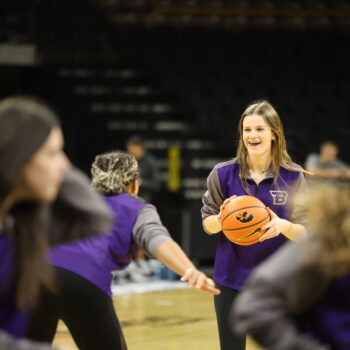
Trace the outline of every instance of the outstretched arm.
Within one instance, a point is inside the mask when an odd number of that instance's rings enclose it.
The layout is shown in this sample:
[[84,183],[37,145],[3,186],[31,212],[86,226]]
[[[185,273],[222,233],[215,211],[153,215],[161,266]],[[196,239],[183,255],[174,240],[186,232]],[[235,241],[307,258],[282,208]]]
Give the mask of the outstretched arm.
[[195,267],[177,243],[173,241],[164,225],[163,225],[155,208],[153,205],[146,205],[139,213],[136,222],[133,228],[133,236],[134,240],[148,255],[156,257],[158,259],[165,265],[181,276],[182,276],[181,281],[189,281],[189,286],[215,294],[219,294],[221,292],[214,287],[214,282],[203,273],[196,269]]
[[189,288],[194,288],[212,293],[213,294],[220,294],[219,290],[215,288],[215,285],[212,279],[208,278],[204,273],[196,269],[196,268],[183,251],[177,243],[171,240],[167,240],[160,244],[157,250],[155,255],[162,263],[182,277],[180,281],[188,281]]

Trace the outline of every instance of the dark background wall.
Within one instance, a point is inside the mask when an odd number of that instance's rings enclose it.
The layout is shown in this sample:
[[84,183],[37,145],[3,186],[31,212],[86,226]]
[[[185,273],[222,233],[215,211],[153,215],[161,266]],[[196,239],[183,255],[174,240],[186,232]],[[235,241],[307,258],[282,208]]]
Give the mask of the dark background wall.
[[[206,236],[202,231],[200,218],[201,196],[205,190],[205,179],[215,163],[234,156],[237,139],[236,127],[239,117],[250,101],[266,97],[275,105],[284,123],[289,150],[294,160],[302,165],[309,152],[317,152],[321,141],[334,138],[339,144],[342,159],[350,163],[348,141],[350,137],[349,102],[350,52],[349,48],[350,18],[348,1],[101,1],[45,1],[5,1],[1,6],[0,43],[15,45],[31,44],[37,49],[35,65],[13,65],[9,61],[0,66],[0,97],[20,93],[37,94],[47,99],[61,114],[66,140],[66,150],[71,159],[88,174],[91,162],[97,153],[112,149],[124,149],[127,138],[136,133],[145,137],[149,149],[158,159],[164,186],[154,201],[159,205],[162,218],[176,239],[201,264],[212,263],[216,238]],[[181,149],[181,188],[175,192],[167,190],[168,170],[168,150],[172,145]]]

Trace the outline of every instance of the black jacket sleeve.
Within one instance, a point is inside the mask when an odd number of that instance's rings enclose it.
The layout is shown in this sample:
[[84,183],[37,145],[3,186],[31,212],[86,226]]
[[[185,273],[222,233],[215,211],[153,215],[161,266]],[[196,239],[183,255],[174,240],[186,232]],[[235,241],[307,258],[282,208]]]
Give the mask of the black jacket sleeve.
[[66,242],[71,240],[84,238],[96,234],[101,234],[108,231],[113,221],[112,215],[109,209],[99,194],[91,187],[90,182],[87,176],[74,167],[66,176],[55,201],[48,209],[49,213],[48,232],[50,244],[54,244]]
[[252,273],[247,282],[244,291],[238,296],[231,312],[231,321],[232,329],[239,334],[250,334],[265,350],[325,350],[329,347],[299,331],[294,321],[294,317],[302,312],[318,300],[323,293],[328,284],[328,279],[325,273],[315,266],[308,255],[307,259],[300,245],[292,242],[282,248]]

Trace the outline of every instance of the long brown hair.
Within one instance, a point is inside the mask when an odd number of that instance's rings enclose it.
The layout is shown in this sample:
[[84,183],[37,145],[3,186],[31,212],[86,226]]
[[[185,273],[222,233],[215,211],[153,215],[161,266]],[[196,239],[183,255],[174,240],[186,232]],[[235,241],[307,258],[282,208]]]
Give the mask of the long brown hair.
[[300,171],[304,172],[302,168],[295,163],[293,163],[291,158],[287,151],[287,149],[282,122],[277,112],[270,102],[266,100],[259,100],[251,103],[242,114],[238,125],[238,129],[240,137],[236,155],[240,163],[240,177],[247,192],[246,182],[249,170],[248,161],[248,152],[243,140],[243,122],[246,116],[257,115],[262,117],[269,127],[270,127],[275,138],[272,142],[271,149],[272,167],[275,180],[276,181],[278,176],[280,167],[282,166],[293,171]]
[[[0,101],[0,206],[6,201],[15,189],[18,182],[22,175],[23,168],[46,140],[53,128],[59,125],[57,116],[44,102],[28,97],[12,97]],[[16,287],[16,301],[19,308],[24,309],[29,303],[34,301],[41,285],[52,286],[52,272],[46,261],[47,233],[44,219],[47,206],[37,202],[27,201],[14,203],[5,215],[14,220],[7,220],[11,225],[6,225],[6,220],[4,229],[10,239],[10,248],[14,255],[14,267],[12,271],[12,280]]]
[[11,244],[14,246],[14,255],[15,259],[14,274],[16,289],[16,302],[19,308],[23,310],[29,305],[34,305],[37,299],[39,291],[42,286],[52,291],[55,289],[53,270],[46,260],[46,251],[48,244],[47,231],[42,228],[45,227],[45,219],[44,214],[46,210],[45,205],[32,202],[22,202],[14,206],[10,212],[14,220],[14,224],[13,231],[9,231]]
[[[325,184],[321,184],[312,188],[308,197],[307,202],[309,222],[309,228],[315,234],[313,239],[320,248],[320,251],[317,256],[319,264],[325,268],[331,275],[341,275],[350,270],[350,188],[348,187]],[[310,244],[312,247],[312,240]]]

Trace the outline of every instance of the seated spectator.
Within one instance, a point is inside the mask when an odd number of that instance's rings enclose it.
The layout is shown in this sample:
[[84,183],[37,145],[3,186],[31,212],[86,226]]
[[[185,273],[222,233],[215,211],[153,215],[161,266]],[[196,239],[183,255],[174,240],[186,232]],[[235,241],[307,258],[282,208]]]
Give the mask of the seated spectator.
[[312,172],[315,177],[324,179],[341,180],[350,180],[350,166],[345,163],[337,158],[339,152],[339,148],[337,144],[333,141],[328,140],[322,143],[320,147],[320,154],[311,153],[306,159],[305,166],[306,170]]

